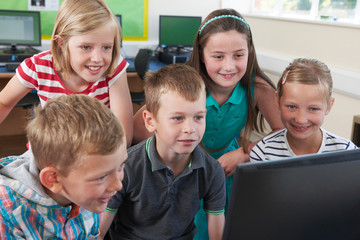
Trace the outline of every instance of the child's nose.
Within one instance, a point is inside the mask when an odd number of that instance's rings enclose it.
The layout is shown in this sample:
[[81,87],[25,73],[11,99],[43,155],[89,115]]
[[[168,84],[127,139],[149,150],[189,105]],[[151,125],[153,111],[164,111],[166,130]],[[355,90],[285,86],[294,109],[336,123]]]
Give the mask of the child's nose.
[[123,169],[121,172],[117,172],[111,180],[111,183],[109,185],[107,190],[110,192],[117,191],[121,190],[123,186],[122,183],[122,179],[123,181],[124,174]]
[[295,119],[297,123],[302,124],[307,122],[307,115],[305,111],[301,110],[297,112],[296,117]]
[[185,133],[193,133],[195,132],[195,128],[194,124],[191,120],[187,120],[186,122],[185,120],[185,124],[183,130]]
[[92,52],[91,59],[91,61],[96,62],[100,62],[102,58],[102,55],[100,50],[96,49],[95,48]]
[[224,65],[224,70],[229,72],[233,70],[234,68],[234,63],[233,59],[229,58],[227,58],[226,60],[225,58]]

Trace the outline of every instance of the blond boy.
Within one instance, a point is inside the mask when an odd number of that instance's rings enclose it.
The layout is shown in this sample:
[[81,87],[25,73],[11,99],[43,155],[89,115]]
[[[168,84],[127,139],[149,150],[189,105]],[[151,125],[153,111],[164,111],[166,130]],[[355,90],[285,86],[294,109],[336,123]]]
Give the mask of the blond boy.
[[221,239],[224,223],[225,187],[225,180],[224,173],[219,163],[211,157],[199,146],[205,130],[206,102],[206,93],[204,83],[200,76],[193,68],[183,65],[170,65],[147,75],[145,81],[146,106],[148,110],[144,111],[144,119],[147,129],[151,132],[155,132],[154,136],[134,146],[128,150],[129,157],[125,169],[123,187],[110,201],[104,215],[104,220],[101,224],[100,231],[103,236],[110,227],[109,233],[112,239],[192,239],[196,232],[194,217],[200,207],[200,202],[202,198],[208,221],[210,239]]
[[32,148],[22,155],[8,157],[0,160],[0,239],[95,239],[99,233],[99,213],[103,212],[109,200],[116,192],[122,188],[123,169],[127,154],[123,127],[110,109],[96,99],[83,95],[70,95],[48,100],[44,108],[38,107],[34,119],[27,125],[27,134]]

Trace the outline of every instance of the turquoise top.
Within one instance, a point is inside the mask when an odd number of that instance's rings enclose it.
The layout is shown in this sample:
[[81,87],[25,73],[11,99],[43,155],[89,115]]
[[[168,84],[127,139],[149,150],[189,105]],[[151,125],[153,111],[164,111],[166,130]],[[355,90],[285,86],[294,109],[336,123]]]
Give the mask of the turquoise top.
[[[208,91],[206,103],[207,112],[206,119],[206,128],[205,133],[203,139],[203,143],[206,148],[212,150],[223,148],[227,146],[238,136],[245,125],[247,119],[248,111],[248,102],[246,90],[242,85],[240,80],[234,90],[230,98],[220,107],[219,107],[218,103],[212,96]],[[254,85],[252,84],[250,89],[253,97],[254,95]],[[254,77],[252,77],[252,82],[254,82]]]

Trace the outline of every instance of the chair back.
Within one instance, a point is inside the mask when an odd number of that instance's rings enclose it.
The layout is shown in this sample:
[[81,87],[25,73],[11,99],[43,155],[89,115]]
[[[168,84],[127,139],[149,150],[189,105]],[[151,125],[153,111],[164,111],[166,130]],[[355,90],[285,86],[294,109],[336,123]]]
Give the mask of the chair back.
[[149,63],[151,58],[153,54],[153,51],[150,49],[139,49],[139,50],[135,58],[134,63],[135,69],[139,77],[143,80],[146,72],[149,68]]

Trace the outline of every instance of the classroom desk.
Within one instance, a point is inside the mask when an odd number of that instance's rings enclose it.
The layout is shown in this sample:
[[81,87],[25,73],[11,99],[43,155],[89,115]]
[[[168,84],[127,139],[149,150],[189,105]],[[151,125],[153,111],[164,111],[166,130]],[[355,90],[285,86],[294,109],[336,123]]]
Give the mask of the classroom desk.
[[[9,81],[8,80],[12,78],[12,76],[16,73],[5,72],[1,72],[0,70],[0,79],[1,81],[5,80]],[[4,68],[5,67],[0,67],[0,68]]]

